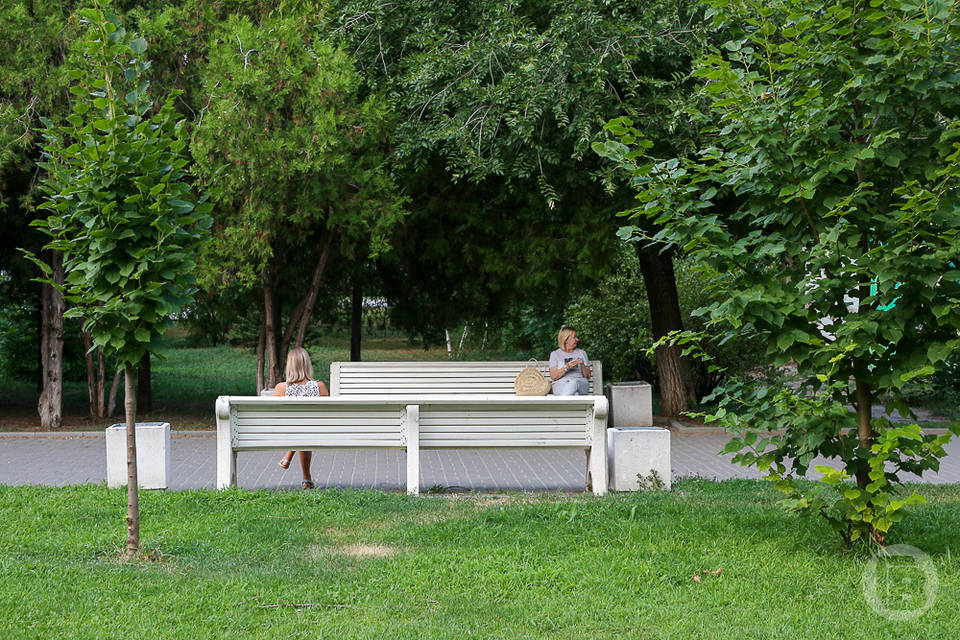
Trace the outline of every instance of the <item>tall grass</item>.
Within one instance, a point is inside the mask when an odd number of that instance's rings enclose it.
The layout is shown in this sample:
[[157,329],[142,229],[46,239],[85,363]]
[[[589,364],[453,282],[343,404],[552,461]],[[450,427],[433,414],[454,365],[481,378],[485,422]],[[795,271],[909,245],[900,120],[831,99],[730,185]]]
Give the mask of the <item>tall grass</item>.
[[[898,530],[897,537],[928,552],[940,579],[935,605],[915,621],[895,622],[869,609],[860,581],[870,559],[870,550],[844,551],[820,521],[805,521],[783,512],[769,486],[760,482],[682,480],[668,493],[617,494],[605,498],[515,495],[450,498],[364,491],[279,492],[144,492],[141,498],[143,557],[138,563],[122,563],[124,492],[97,486],[62,488],[0,487],[4,514],[0,528],[0,638],[235,638],[239,637],[352,638],[959,638],[960,563],[952,557],[960,546],[960,488],[920,486],[932,504],[916,509]],[[890,597],[909,606],[921,585],[898,585]]]

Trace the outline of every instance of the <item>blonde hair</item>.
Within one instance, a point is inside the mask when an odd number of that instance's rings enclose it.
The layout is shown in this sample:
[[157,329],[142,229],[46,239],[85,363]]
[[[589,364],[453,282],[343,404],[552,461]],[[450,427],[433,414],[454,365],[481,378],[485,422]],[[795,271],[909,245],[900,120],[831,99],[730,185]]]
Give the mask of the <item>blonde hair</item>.
[[308,351],[302,347],[295,347],[288,352],[285,372],[286,376],[286,382],[291,383],[303,380],[309,380],[313,378],[313,372],[311,360]]
[[568,326],[564,326],[558,333],[558,345],[561,350],[565,350],[565,344],[568,338],[576,333],[576,329]]

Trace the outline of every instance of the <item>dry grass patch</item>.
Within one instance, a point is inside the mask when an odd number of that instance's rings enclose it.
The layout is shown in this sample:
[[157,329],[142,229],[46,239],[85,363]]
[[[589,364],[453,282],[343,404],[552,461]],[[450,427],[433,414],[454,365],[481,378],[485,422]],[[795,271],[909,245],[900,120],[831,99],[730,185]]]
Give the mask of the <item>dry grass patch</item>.
[[309,549],[308,556],[311,560],[317,560],[331,556],[343,556],[360,559],[373,558],[385,558],[394,556],[402,552],[398,547],[377,543],[354,543],[335,546],[323,545],[314,545]]

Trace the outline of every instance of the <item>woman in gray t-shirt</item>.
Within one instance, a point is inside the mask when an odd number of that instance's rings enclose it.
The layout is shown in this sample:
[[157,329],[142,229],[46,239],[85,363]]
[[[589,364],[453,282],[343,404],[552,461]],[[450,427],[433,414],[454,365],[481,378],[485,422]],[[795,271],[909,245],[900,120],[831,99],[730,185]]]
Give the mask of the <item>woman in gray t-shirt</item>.
[[563,327],[558,334],[558,342],[559,348],[550,354],[550,376],[552,383],[552,390],[554,395],[589,395],[589,380],[591,376],[591,363],[585,351],[577,347],[578,341],[576,330],[570,327]]

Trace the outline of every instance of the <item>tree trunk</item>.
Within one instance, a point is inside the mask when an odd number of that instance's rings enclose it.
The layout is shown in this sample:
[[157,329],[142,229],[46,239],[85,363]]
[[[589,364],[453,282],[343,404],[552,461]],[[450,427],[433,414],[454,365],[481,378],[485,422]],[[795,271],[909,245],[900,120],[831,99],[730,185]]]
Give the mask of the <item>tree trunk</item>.
[[97,396],[96,379],[94,366],[91,334],[86,331],[81,331],[84,344],[84,348],[86,369],[88,390],[89,414],[91,418],[99,417],[99,406],[97,400]]
[[302,316],[299,321],[299,327],[297,331],[295,346],[302,347],[305,340],[305,334],[310,322],[313,310],[315,306],[319,291],[322,282],[322,278],[329,256],[334,233],[328,233],[327,238],[315,269],[302,312]]
[[[64,302],[62,295],[56,288],[48,284],[42,284],[41,297],[41,335],[40,346],[42,370],[42,389],[38,404],[41,427],[45,429],[56,429],[62,427],[63,345],[63,324]],[[63,283],[64,277],[61,252],[50,252],[49,263],[53,268],[52,279],[58,283]]]
[[110,390],[106,413],[108,417],[115,415],[117,394],[119,385],[119,381],[123,370],[118,368],[113,379]]
[[[89,413],[92,418],[104,418],[107,414],[107,408],[105,402],[105,363],[102,348],[98,347],[93,348],[90,332],[82,331],[85,350],[89,405]],[[94,353],[98,359],[94,364]]]
[[462,357],[463,348],[466,334],[467,335],[469,324],[465,324],[458,346],[458,357]]
[[351,361],[356,362],[361,360],[362,311],[362,291],[359,277],[355,275],[353,279],[352,287],[351,340]]
[[302,347],[305,340],[305,334],[309,324],[322,282],[322,278],[329,256],[334,234],[328,233],[314,270],[310,285],[291,316],[280,345],[280,357],[284,359],[296,334],[294,346]]
[[150,359],[150,353],[146,352],[142,358],[138,369],[137,402],[138,411],[142,414],[147,414],[151,413],[153,409],[152,404],[151,372]]
[[131,559],[136,555],[139,549],[139,528],[140,522],[138,484],[136,439],[136,402],[135,379],[136,372],[132,365],[126,364],[125,369],[125,406],[127,445],[128,493],[126,558]]
[[[855,387],[859,448],[869,450],[873,443],[873,436],[871,423],[873,394],[868,383],[857,379],[855,383]],[[871,482],[869,475],[869,469],[864,465],[856,471],[857,484],[859,488],[863,489]]]
[[[661,252],[659,245],[635,245],[650,307],[653,339],[657,340],[673,331],[683,329],[672,257],[669,252]],[[679,416],[684,412],[694,410],[697,404],[693,374],[688,358],[681,356],[682,348],[678,346],[660,346],[655,350],[661,399],[661,414],[668,416]]]
[[275,319],[274,291],[271,275],[272,271],[268,266],[264,271],[263,281],[265,326],[265,348],[267,364],[266,387],[273,387],[279,382],[279,364],[277,358],[277,343]]
[[261,324],[261,328],[258,340],[257,353],[257,359],[256,392],[258,396],[265,387],[264,362],[265,336],[265,318]]
[[[105,381],[106,369],[105,360],[102,348],[97,347],[97,370],[96,391],[98,404],[97,413],[97,418],[105,418],[107,413],[105,402]],[[116,381],[113,386],[116,386]]]

